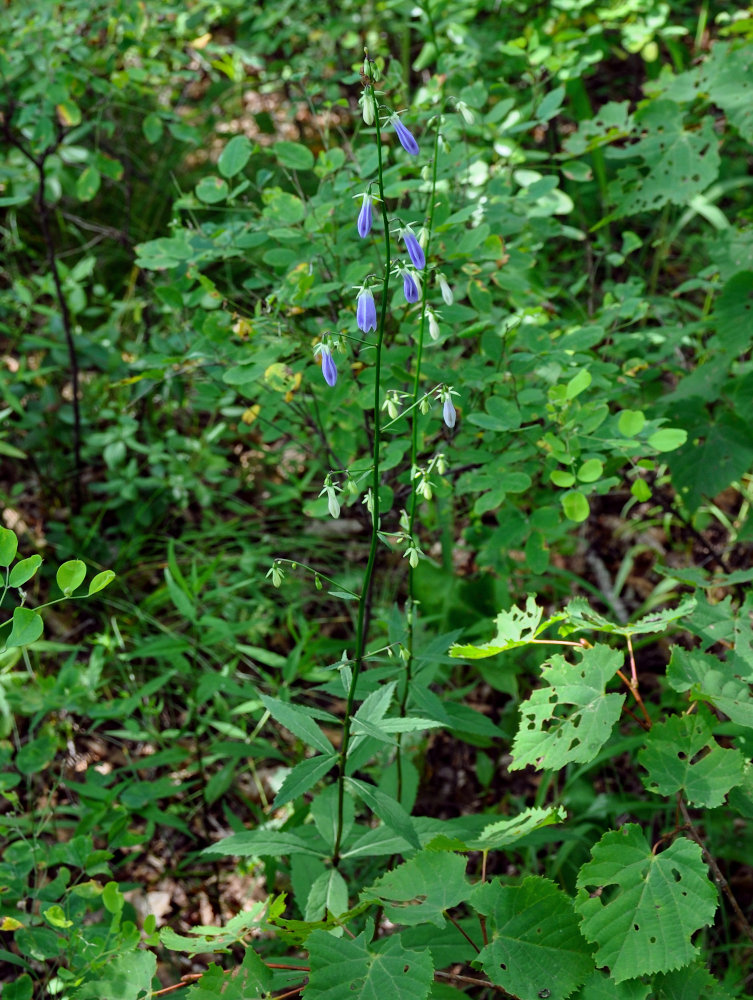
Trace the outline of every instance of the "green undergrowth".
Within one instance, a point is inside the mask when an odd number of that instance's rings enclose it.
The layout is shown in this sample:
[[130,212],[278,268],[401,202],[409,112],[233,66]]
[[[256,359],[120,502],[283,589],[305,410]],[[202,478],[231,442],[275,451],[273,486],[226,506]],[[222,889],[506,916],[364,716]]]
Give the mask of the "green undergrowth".
[[750,163],[753,140],[753,11],[710,3],[442,0],[341,5],[157,0],[10,4],[0,34],[0,205],[1,209],[0,602],[0,963],[3,1000],[138,1000],[170,994],[193,1000],[509,997],[525,1000],[731,1000],[752,995],[753,720],[751,335],[753,252]]

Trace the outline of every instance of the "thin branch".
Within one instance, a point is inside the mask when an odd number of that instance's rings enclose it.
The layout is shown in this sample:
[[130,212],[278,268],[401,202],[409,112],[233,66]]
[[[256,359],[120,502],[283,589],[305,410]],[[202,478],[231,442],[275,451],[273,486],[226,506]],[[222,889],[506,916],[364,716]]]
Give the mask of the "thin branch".
[[727,881],[693,824],[686,805],[678,792],[678,805],[686,825],[687,830],[690,836],[701,849],[718,887],[727,898],[739,922],[741,928],[747,937],[753,942],[753,929],[734,896]]
[[50,211],[45,196],[45,156],[34,162],[38,173],[37,206],[42,234],[45,245],[49,270],[52,276],[61,317],[69,359],[72,389],[73,423],[74,487],[72,508],[74,513],[79,513],[82,505],[81,478],[82,472],[81,445],[81,422],[79,400],[79,373],[78,360],[73,335],[73,330],[69,308],[63,290],[57,263],[55,246],[50,226]]
[[471,945],[478,954],[481,950],[473,940],[454,917],[445,911],[444,915],[456,928]]
[[633,695],[640,709],[644,716],[645,723],[638,720],[645,729],[651,729],[652,725],[652,720],[647,711],[637,688],[627,677],[622,670],[618,670],[617,674]]

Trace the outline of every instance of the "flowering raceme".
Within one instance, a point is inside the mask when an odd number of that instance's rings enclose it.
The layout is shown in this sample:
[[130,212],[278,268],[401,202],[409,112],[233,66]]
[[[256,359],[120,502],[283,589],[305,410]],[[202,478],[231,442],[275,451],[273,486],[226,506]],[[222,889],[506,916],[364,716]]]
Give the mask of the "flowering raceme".
[[388,118],[393,127],[403,148],[411,155],[418,155],[420,151],[418,144],[412,134],[402,122],[397,114],[393,114]]
[[373,294],[370,289],[362,287],[359,291],[357,299],[357,322],[359,329],[363,332],[367,332],[371,330],[376,330],[377,326],[376,308]]
[[368,193],[364,193],[363,199],[357,222],[357,228],[360,237],[365,238],[370,232],[372,225],[373,216],[372,207],[372,196]]

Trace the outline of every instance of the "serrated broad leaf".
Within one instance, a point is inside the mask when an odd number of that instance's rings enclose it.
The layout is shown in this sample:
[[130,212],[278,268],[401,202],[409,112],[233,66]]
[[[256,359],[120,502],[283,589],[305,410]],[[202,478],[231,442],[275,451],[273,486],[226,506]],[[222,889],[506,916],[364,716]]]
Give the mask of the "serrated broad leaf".
[[632,636],[665,631],[669,625],[693,613],[696,606],[695,598],[689,595],[683,598],[676,608],[655,611],[632,623],[614,623],[590,607],[588,601],[581,597],[573,599],[565,608],[564,615],[567,621],[577,629],[587,629],[625,636]]
[[352,1000],[426,1000],[432,983],[434,970],[429,949],[420,952],[404,949],[398,936],[390,937],[379,950],[369,948],[365,933],[353,939],[338,939],[323,930],[315,930],[308,938],[310,973],[305,992],[307,1000],[341,1000],[346,996]]
[[531,807],[515,817],[494,822],[485,827],[480,836],[476,839],[468,841],[466,847],[470,850],[498,850],[509,846],[513,844],[535,830],[564,821],[566,817],[564,811],[558,808],[543,808]]
[[684,838],[677,839],[663,852],[654,854],[638,824],[629,824],[605,834],[592,850],[591,860],[582,867],[577,879],[578,895],[574,906],[582,918],[581,931],[587,939],[597,945],[596,965],[608,967],[613,978],[618,982],[640,975],[673,970],[689,963],[698,952],[690,940],[693,933],[711,921],[717,906],[717,892],[707,875],[699,846]]
[[654,980],[654,995],[657,1000],[731,1000],[730,995],[709,971],[705,966],[699,963],[695,963],[689,966],[667,973],[657,975]]
[[448,655],[455,658],[462,657],[472,659],[486,658],[507,650],[525,646],[551,624],[562,620],[562,615],[555,615],[542,622],[543,609],[537,605],[533,595],[528,595],[524,609],[515,606],[508,611],[500,611],[495,620],[497,631],[495,637],[488,642],[480,645],[470,644],[452,644]]
[[511,769],[521,769],[529,764],[542,768],[556,770],[571,762],[585,763],[592,759],[608,739],[620,715],[625,695],[605,692],[605,686],[623,663],[623,655],[603,644],[579,652],[580,663],[571,663],[558,654],[542,670],[542,679],[547,686],[535,690],[527,701],[520,706],[520,724],[513,744]]
[[633,979],[617,983],[609,976],[601,970],[595,970],[587,979],[582,988],[573,996],[573,1000],[648,1000],[652,988],[648,985],[643,983],[639,980]]
[[251,948],[247,948],[240,966],[234,970],[233,976],[229,978],[225,970],[214,963],[210,964],[197,983],[189,987],[186,996],[186,1000],[226,1000],[245,1000],[250,997],[266,997],[271,995],[273,982],[272,972]]
[[96,978],[83,983],[74,994],[76,1000],[101,1000],[106,997],[110,1000],[133,1000],[137,997],[151,994],[152,980],[156,972],[157,959],[153,951],[135,950],[118,955],[111,956],[108,962],[100,966],[94,974]]
[[467,859],[459,855],[425,850],[384,875],[362,893],[362,898],[380,900],[389,919],[397,924],[412,925],[429,922],[441,928],[445,927],[444,911],[467,899],[473,888],[466,878]]
[[521,1000],[532,1000],[544,996],[557,1000],[565,1000],[595,968],[590,949],[580,933],[572,899],[551,881],[538,876],[529,876],[518,886],[505,886],[495,881],[479,885],[471,897],[470,904],[488,919],[487,923],[491,940],[476,959],[490,980]]
[[708,118],[704,119],[700,128],[685,129],[676,103],[666,100],[653,100],[635,115],[635,124],[642,137],[637,143],[625,149],[625,154],[641,160],[640,165],[631,165],[619,170],[617,178],[610,186],[610,192],[617,206],[616,218],[638,212],[655,211],[668,203],[685,205],[711,185],[717,177],[720,163],[719,146],[712,123]]
[[328,756],[334,752],[334,748],[315,721],[304,709],[265,695],[261,694],[260,699],[275,720],[309,746]]
[[686,650],[675,644],[667,670],[667,678],[671,688],[681,693],[690,690],[691,698],[708,702],[735,722],[753,729],[753,699],[749,685],[735,674],[734,668],[713,656],[696,650]]
[[729,790],[743,781],[744,758],[740,750],[722,748],[715,741],[707,712],[702,710],[692,716],[674,716],[654,726],[647,735],[645,746],[638,754],[637,761],[648,773],[642,780],[649,791],[667,796],[683,791],[690,804],[707,808],[720,806]]

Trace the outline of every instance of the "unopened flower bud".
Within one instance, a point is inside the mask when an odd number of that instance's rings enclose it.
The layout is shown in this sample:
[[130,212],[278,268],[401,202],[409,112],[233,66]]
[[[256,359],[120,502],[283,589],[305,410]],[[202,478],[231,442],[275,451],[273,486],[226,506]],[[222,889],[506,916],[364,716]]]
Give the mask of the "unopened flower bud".
[[437,272],[436,279],[440,289],[442,297],[446,305],[452,305],[454,300],[453,293],[445,277],[441,272]]
[[365,90],[362,95],[360,101],[362,109],[362,115],[364,123],[368,126],[370,126],[374,124],[376,112],[374,100],[369,90]]
[[429,333],[432,340],[437,341],[440,335],[440,328],[436,316],[433,311],[427,310]]
[[456,101],[456,108],[467,125],[472,125],[475,120],[475,115],[464,101]]

